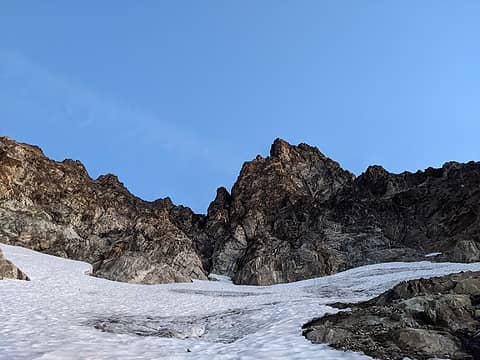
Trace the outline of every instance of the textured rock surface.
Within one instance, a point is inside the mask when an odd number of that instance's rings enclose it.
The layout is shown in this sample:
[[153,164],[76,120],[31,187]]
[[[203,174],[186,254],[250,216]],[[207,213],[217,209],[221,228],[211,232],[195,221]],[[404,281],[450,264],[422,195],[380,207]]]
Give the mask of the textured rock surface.
[[90,262],[93,266],[95,275],[119,281],[150,283],[189,281],[193,278],[205,280],[206,274],[199,254],[192,239],[199,217],[186,208],[174,206],[168,198],[151,203],[136,198],[112,175],[102,176],[95,180],[91,180],[81,162],[69,160],[55,162],[45,157],[39,148],[15,142],[7,138],[0,138],[0,242],[23,246],[51,254]]
[[45,157],[39,148],[0,137],[0,242],[20,245],[52,254],[87,261],[94,265],[94,274],[114,280],[150,283],[204,279],[209,272],[232,277],[235,283],[265,285],[311,278],[366,264],[396,260],[403,261],[424,260],[427,253],[442,252],[432,260],[469,262],[480,261],[480,163],[471,162],[466,164],[448,163],[439,169],[429,169],[412,173],[392,174],[378,166],[369,167],[364,174],[356,177],[320,152],[317,148],[304,144],[293,146],[280,139],[274,141],[268,158],[260,157],[245,163],[231,192],[220,187],[206,215],[195,214],[189,208],[175,205],[167,198],[152,202],[146,202],[132,196],[113,174],[91,179],[80,162],[69,160],[55,162]]
[[259,156],[254,160],[244,164],[230,197],[225,189],[221,189],[208,214],[208,222],[218,218],[224,219],[216,232],[215,247],[212,262],[212,272],[232,276],[236,283],[265,285],[299,280],[335,272],[346,268],[346,257],[337,249],[336,238],[332,243],[322,234],[335,226],[328,226],[328,220],[324,220],[317,206],[326,202],[345,187],[350,187],[354,179],[353,174],[343,170],[337,163],[327,158],[315,148],[304,144],[292,146],[282,140],[277,139],[272,146],[269,157],[265,158]]
[[348,268],[379,262],[425,260],[425,254],[441,251],[442,255],[428,259],[467,262],[480,261],[480,163],[471,162],[466,164],[448,163],[441,168],[412,173],[392,174],[378,166],[369,167],[365,173],[356,178],[319,152],[317,148],[302,144],[295,147],[277,138],[267,158],[258,157],[253,161],[245,163],[230,196],[225,189],[221,189],[209,210],[207,222],[213,230],[215,248],[212,259],[213,272],[232,276],[236,283],[264,285],[298,280],[333,273]]
[[428,279],[414,280],[402,283],[378,297],[367,302],[349,306],[351,311],[329,315],[304,325],[304,336],[316,343],[328,343],[338,349],[358,351],[377,358],[398,360],[406,358],[417,359],[443,358],[458,359],[480,359],[480,272],[469,272]]
[[6,278],[22,280],[29,280],[28,276],[26,275],[11,262],[5,258],[1,249],[0,250],[0,280]]

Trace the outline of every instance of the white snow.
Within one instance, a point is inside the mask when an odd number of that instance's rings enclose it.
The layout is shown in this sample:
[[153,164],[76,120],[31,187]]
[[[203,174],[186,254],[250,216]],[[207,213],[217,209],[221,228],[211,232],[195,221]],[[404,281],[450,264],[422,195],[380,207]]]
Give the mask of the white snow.
[[216,274],[211,273],[211,274],[208,275],[208,279],[212,281],[219,281],[223,282],[232,283],[232,279],[229,276]]
[[[301,326],[311,319],[336,310],[325,305],[337,301],[353,302],[371,298],[403,280],[440,275],[467,270],[480,270],[480,263],[464,264],[420,262],[414,263],[389,263],[361,267],[331,276],[287,284],[264,287],[238,286],[222,281],[196,281],[189,283],[154,285],[140,285],[115,282],[88,276],[91,266],[85,263],[49,256],[19,247],[0,245],[6,256],[28,275],[32,281],[0,280],[0,359],[231,359],[369,359],[358,353],[336,351],[325,345],[312,344],[302,336]],[[166,329],[185,339],[158,337]]]
[[423,256],[426,257],[435,257],[443,254],[440,252],[432,252],[434,253],[430,253]]

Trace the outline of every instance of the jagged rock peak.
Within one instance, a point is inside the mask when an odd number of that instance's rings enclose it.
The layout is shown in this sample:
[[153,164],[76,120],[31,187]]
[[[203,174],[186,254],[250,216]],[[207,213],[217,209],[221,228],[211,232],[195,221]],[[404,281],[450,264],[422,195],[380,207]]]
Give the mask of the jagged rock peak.
[[383,167],[379,165],[371,165],[370,167],[369,165],[365,172],[365,175],[373,177],[380,176],[384,176],[389,174],[387,170]]
[[65,159],[61,162],[64,164],[68,166],[74,167],[78,168],[86,174],[87,174],[87,171],[85,167],[82,162],[78,160],[69,159]]
[[280,157],[285,154],[287,154],[291,151],[293,146],[286,141],[280,138],[276,138],[272,144],[271,147],[270,152],[270,156],[273,157]]
[[228,203],[230,201],[231,197],[230,193],[228,191],[225,187],[219,187],[218,189],[217,187],[216,196],[214,202]]
[[391,174],[385,169],[381,166],[377,165],[372,165],[367,168],[365,172],[360,175],[357,179],[357,184],[360,189],[367,191],[375,195],[381,195],[385,194],[388,190]]
[[160,198],[153,201],[153,204],[159,207],[164,208],[170,209],[171,208],[174,206],[175,206],[173,202],[170,197],[166,197],[164,198]]
[[232,199],[230,194],[227,189],[223,187],[219,187],[216,192],[216,196],[214,200],[210,204],[207,213],[210,218],[217,217],[219,212],[225,212],[229,209]]
[[125,188],[125,186],[119,179],[116,175],[112,174],[104,174],[106,175],[101,175],[95,180],[99,183],[103,185],[107,185],[109,186]]
[[7,148],[13,148],[22,149],[22,153],[26,151],[32,154],[33,153],[42,157],[45,157],[45,154],[44,154],[42,149],[38,146],[24,143],[18,142],[8,137],[4,136],[0,136],[0,151],[5,152],[9,149]]
[[293,145],[285,140],[280,138],[276,138],[272,144],[270,150],[270,157],[281,158],[289,157],[292,153],[304,151],[302,152],[312,152],[317,154],[324,158],[327,158],[324,154],[320,152],[318,148],[304,143],[301,143],[297,145]]

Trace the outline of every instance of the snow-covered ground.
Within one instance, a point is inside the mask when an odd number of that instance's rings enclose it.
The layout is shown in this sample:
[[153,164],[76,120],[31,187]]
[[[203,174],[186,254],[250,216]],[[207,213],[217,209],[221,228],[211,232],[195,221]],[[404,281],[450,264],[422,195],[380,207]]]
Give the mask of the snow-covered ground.
[[[439,275],[466,270],[480,270],[480,264],[461,264],[420,262],[416,263],[390,263],[361,267],[331,276],[293,283],[265,287],[237,286],[225,281],[197,281],[190,283],[159,285],[138,285],[115,282],[88,276],[91,266],[85,263],[49,256],[18,247],[0,245],[6,256],[27,274],[32,281],[0,280],[0,359],[241,359],[368,359],[365,355],[335,351],[324,345],[313,345],[302,336],[302,324],[325,313],[336,311],[325,304],[339,301],[352,302],[371,298],[403,280]],[[185,339],[163,337],[176,335]]]

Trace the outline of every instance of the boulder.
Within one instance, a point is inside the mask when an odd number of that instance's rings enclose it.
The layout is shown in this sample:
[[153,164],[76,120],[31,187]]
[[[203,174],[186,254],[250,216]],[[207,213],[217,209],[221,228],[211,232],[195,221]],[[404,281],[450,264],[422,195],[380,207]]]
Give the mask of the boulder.
[[1,249],[0,250],[0,280],[3,279],[9,278],[10,279],[25,280],[29,280],[28,276],[25,274],[19,269],[10,261],[6,259],[5,258]]
[[357,304],[348,304],[349,311],[343,311],[314,320],[304,325],[304,335],[314,343],[327,343],[338,349],[362,352],[376,358],[398,360],[406,358],[417,359],[443,358],[456,359],[480,359],[480,320],[479,316],[480,300],[478,289],[480,285],[480,272],[467,272],[434,278],[414,280],[402,283],[381,295],[369,301]]

